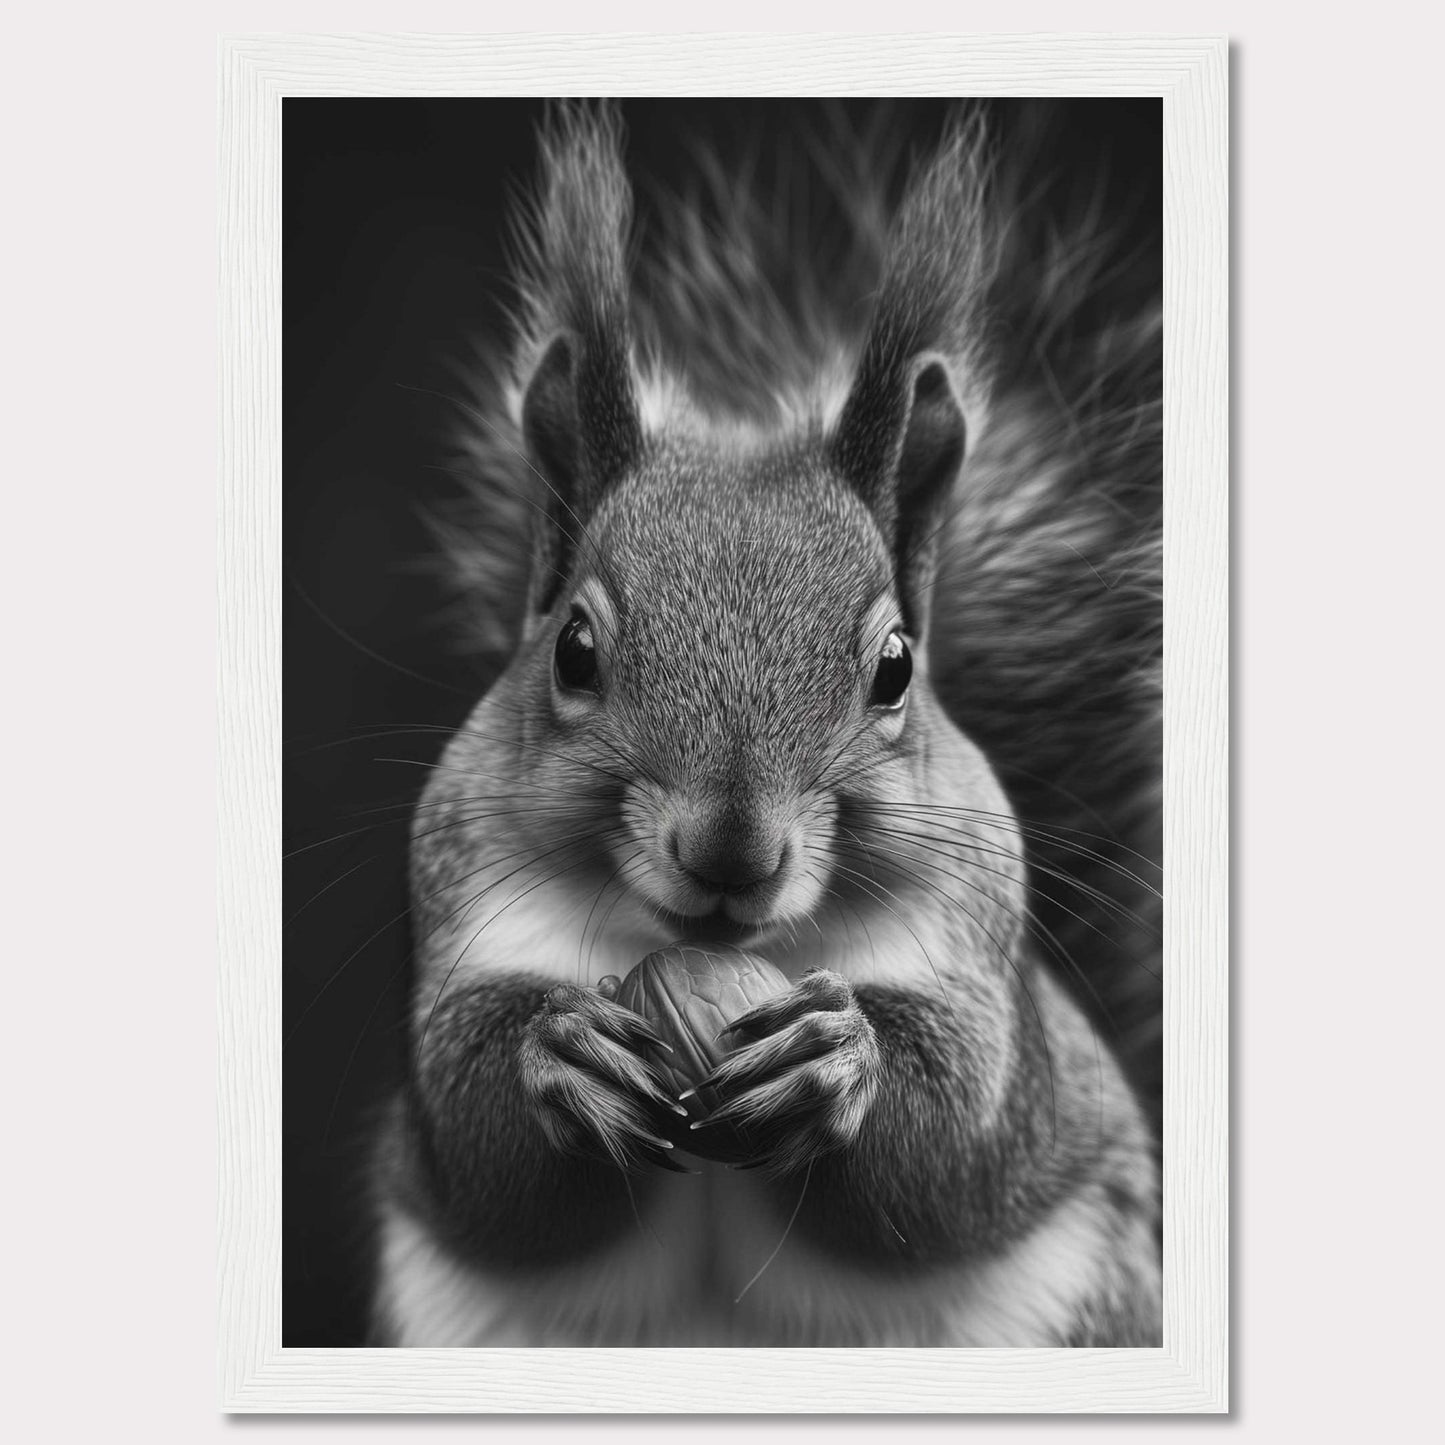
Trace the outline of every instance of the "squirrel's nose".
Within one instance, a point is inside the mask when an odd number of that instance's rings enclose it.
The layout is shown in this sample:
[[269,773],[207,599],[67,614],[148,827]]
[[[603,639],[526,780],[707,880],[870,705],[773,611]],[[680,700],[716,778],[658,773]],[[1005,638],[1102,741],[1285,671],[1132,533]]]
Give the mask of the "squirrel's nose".
[[741,893],[774,877],[783,865],[785,846],[783,839],[761,838],[744,839],[693,834],[684,830],[673,834],[672,848],[678,863],[699,885],[709,891],[727,894]]

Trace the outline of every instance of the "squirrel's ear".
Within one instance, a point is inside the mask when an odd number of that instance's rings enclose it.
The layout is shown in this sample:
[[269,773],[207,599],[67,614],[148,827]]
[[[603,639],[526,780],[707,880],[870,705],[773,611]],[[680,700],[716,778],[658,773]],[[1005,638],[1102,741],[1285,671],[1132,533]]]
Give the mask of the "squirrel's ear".
[[637,463],[644,441],[634,384],[626,257],[633,202],[623,165],[621,122],[612,106],[564,102],[551,110],[541,138],[542,190],[524,241],[520,362],[526,377],[520,417],[529,460],[544,487],[538,510],[542,517],[531,591],[533,604],[544,612],[552,606],[586,539],[586,526],[605,492]]
[[545,486],[532,589],[536,609],[545,612],[552,604],[583,543],[587,523],[601,496],[636,460],[641,448],[641,432],[627,357],[615,353],[591,357],[570,333],[553,338],[531,374],[522,402],[522,429],[530,460]]
[[964,458],[966,435],[964,412],[944,358],[926,353],[888,375],[861,375],[847,401],[831,449],[834,462],[874,516],[895,557],[896,573],[908,629],[919,638],[926,630],[939,533],[946,519],[949,499]]
[[580,489],[579,441],[574,376],[573,344],[568,336],[560,336],[548,347],[532,375],[522,402],[522,432],[532,461],[543,471],[546,482],[557,491],[552,502],[569,506]]

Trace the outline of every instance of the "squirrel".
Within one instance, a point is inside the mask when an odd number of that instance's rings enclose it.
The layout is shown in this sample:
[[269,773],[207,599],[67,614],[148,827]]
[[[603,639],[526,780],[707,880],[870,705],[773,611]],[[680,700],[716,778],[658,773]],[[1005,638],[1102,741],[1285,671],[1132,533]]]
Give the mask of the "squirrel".
[[[620,117],[605,103],[554,106],[542,134],[542,185],[526,218],[514,345],[476,381],[473,520],[458,530],[457,557],[510,661],[442,751],[414,814],[410,858],[415,960],[407,1083],[388,1111],[375,1171],[378,1263],[373,1339],[398,1346],[1147,1346],[1161,1344],[1157,960],[1160,752],[1160,321],[1158,293],[1087,206],[1072,229],[1029,225],[1030,166],[1007,160],[983,108],[963,108],[897,200],[882,182],[842,179],[848,222],[812,252],[739,182],[700,166],[715,195],[673,198],[671,227],[651,254],[637,242]],[[749,1119],[766,1142],[741,1168],[686,1156],[679,1101],[646,1062],[652,1031],[605,982],[678,939],[737,943],[782,969],[789,989],[752,1011],[713,1079],[721,1119]]]

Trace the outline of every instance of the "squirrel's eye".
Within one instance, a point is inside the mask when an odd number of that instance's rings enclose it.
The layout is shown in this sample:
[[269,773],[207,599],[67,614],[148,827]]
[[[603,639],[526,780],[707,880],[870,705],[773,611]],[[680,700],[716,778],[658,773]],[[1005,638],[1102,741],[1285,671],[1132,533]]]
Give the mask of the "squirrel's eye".
[[869,706],[893,710],[900,708],[905,700],[912,675],[911,653],[902,635],[896,631],[889,634],[881,653],[869,695]]
[[597,691],[599,683],[595,645],[592,625],[585,615],[576,612],[558,635],[554,660],[556,677],[560,685],[567,689]]

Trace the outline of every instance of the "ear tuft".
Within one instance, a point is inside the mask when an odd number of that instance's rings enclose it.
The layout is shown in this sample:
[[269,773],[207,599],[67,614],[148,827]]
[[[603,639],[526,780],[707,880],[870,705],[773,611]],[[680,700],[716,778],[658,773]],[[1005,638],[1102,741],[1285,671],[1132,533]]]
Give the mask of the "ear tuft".
[[550,607],[584,537],[584,529],[605,494],[636,462],[645,443],[633,380],[629,286],[625,259],[633,204],[623,165],[620,120],[612,106],[564,103],[552,109],[543,139],[543,180],[522,255],[522,323],[515,363],[521,397],[520,420],[530,463],[546,485],[539,509],[550,525],[539,543],[532,593],[537,606]]

